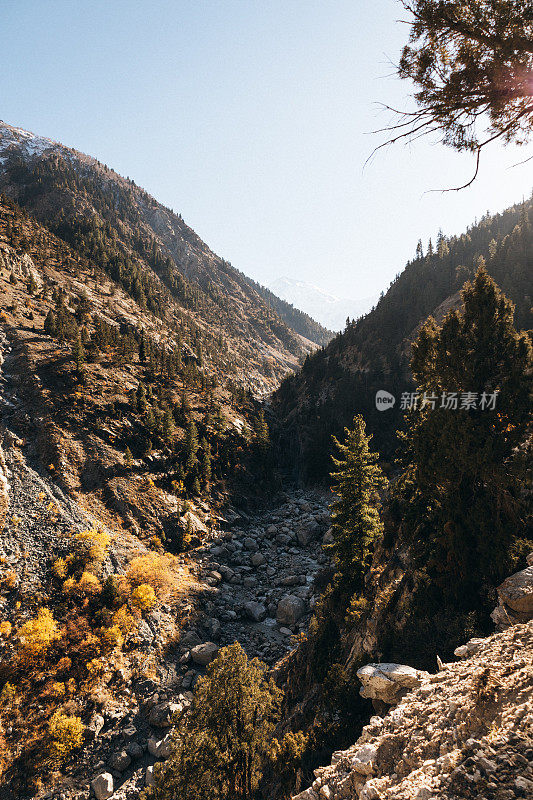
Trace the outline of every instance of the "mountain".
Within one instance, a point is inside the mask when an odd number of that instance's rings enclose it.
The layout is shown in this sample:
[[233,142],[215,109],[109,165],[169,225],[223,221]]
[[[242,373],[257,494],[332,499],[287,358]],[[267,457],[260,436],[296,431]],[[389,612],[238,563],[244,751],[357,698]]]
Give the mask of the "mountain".
[[283,375],[296,368],[299,360],[314,348],[314,344],[289,327],[240,272],[214,253],[178,215],[161,205],[133,182],[122,177],[95,159],[45,138],[0,122],[0,191],[11,198],[82,255],[94,261],[139,304],[188,338],[202,343],[205,361],[226,378],[236,378],[256,393],[263,394],[272,389]]
[[354,319],[369,311],[378,298],[372,297],[361,299],[341,299],[311,284],[286,277],[280,277],[269,285],[269,289],[275,294],[294,306],[303,310],[330,330],[339,331],[344,330],[347,318]]
[[[396,278],[374,308],[366,316],[353,322],[326,346],[308,357],[299,373],[285,379],[273,398],[273,406],[280,419],[280,449],[294,475],[311,481],[325,477],[330,469],[331,435],[340,435],[356,413],[362,413],[374,437],[375,446],[387,460],[393,456],[396,444],[396,432],[402,425],[401,395],[414,389],[409,369],[410,345],[419,327],[431,313],[438,319],[460,302],[459,292],[465,281],[472,277],[480,259],[484,259],[488,271],[505,293],[515,304],[515,322],[520,329],[533,328],[532,304],[533,292],[533,203],[531,199],[499,214],[486,216],[461,235],[448,238],[440,236],[435,249],[431,245],[424,256],[420,251]],[[396,403],[385,411],[376,408],[376,392],[383,390],[395,397]]]
[[334,333],[321,325],[317,322],[309,315],[277,295],[270,289],[265,287],[249,278],[247,280],[268,305],[271,308],[294,330],[306,338],[320,346],[327,344],[333,338]]

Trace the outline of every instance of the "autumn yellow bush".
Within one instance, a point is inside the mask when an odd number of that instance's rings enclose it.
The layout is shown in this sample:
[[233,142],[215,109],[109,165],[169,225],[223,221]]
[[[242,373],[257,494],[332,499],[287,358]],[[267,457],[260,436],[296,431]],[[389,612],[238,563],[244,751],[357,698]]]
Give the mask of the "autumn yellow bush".
[[168,554],[161,554],[153,552],[133,558],[129,565],[126,576],[130,584],[134,589],[144,584],[153,588],[157,597],[160,599],[168,595],[175,581],[175,574],[173,570],[175,563],[175,557]]
[[26,662],[31,662],[45,655],[48,650],[55,640],[59,638],[58,628],[57,624],[48,608],[42,607],[39,611],[36,617],[23,624],[18,633],[19,643],[19,654],[22,660]]
[[154,589],[149,584],[141,584],[134,589],[131,595],[130,602],[133,608],[141,612],[152,609],[156,602],[156,595]]
[[131,630],[134,624],[134,620],[126,605],[124,604],[117,610],[113,616],[113,623],[118,626],[124,636],[126,636]]
[[72,538],[73,544],[73,555],[76,563],[84,567],[90,565],[97,566],[103,561],[109,542],[109,537],[107,533],[101,529],[92,528],[74,535]]
[[84,727],[79,716],[69,716],[58,710],[52,716],[48,724],[49,744],[49,752],[53,761],[60,764],[76,749],[81,746],[83,739]]
[[116,623],[113,626],[105,628],[101,628],[98,632],[103,651],[107,652],[121,648],[125,639],[120,628]]
[[2,621],[0,624],[0,636],[3,638],[7,638],[9,637],[11,633],[12,627],[11,623],[8,621]]
[[68,568],[67,561],[63,558],[59,558],[54,561],[52,567],[52,571],[55,577],[63,581],[67,576],[68,572]]

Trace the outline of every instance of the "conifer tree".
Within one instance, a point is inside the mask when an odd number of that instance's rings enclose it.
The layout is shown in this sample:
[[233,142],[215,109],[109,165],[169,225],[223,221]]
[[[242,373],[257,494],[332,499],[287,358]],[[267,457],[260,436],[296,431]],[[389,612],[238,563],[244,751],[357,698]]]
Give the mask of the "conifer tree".
[[268,679],[266,666],[256,658],[249,660],[238,642],[222,649],[207,670],[207,675],[198,681],[190,710],[177,729],[172,744],[171,757],[156,772],[156,781],[147,796],[153,800],[251,800],[255,797],[262,769],[267,760],[275,723],[279,716],[279,709],[282,695],[272,678]]
[[382,532],[382,525],[379,514],[379,491],[386,485],[386,481],[377,462],[379,455],[370,451],[369,444],[372,437],[365,434],[365,422],[360,414],[354,418],[352,430],[345,429],[345,440],[343,444],[333,437],[338,452],[338,457],[331,456],[336,470],[330,474],[334,481],[333,490],[339,497],[332,505],[333,542],[328,547],[333,554],[341,577],[345,580],[356,590],[361,587],[363,577],[368,567],[373,544]]
[[197,453],[199,445],[198,442],[198,432],[194,421],[192,418],[188,424],[186,432],[185,448],[186,462],[186,471],[189,475],[195,470],[198,462]]
[[[429,540],[444,583],[450,584],[449,575],[451,571],[461,578],[463,595],[467,581],[475,595],[482,581],[494,583],[508,573],[511,541],[521,528],[526,510],[520,500],[520,478],[524,465],[518,455],[517,446],[524,442],[531,417],[531,378],[532,352],[528,334],[516,332],[513,322],[514,308],[481,264],[472,283],[466,284],[462,292],[463,310],[449,312],[440,328],[431,317],[422,328],[413,346],[412,369],[422,401],[412,413],[405,438],[405,457],[411,462],[407,472],[415,479],[421,509],[433,508]],[[446,400],[456,392],[456,401]]]
[[79,333],[73,345],[72,349],[72,353],[76,366],[76,372],[79,378],[83,375],[85,360],[85,353],[80,334]]

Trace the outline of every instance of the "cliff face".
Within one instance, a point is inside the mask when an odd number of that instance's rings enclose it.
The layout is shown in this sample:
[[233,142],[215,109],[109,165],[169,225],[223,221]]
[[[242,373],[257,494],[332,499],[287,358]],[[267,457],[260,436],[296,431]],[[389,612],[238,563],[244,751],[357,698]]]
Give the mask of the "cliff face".
[[467,657],[457,662],[444,664],[436,674],[428,675],[384,717],[373,716],[354,746],[333,754],[331,765],[314,771],[316,778],[311,787],[297,795],[297,800],[344,800],[352,797],[361,800],[456,800],[463,798],[498,800],[533,796],[533,620],[471,643],[462,650]]

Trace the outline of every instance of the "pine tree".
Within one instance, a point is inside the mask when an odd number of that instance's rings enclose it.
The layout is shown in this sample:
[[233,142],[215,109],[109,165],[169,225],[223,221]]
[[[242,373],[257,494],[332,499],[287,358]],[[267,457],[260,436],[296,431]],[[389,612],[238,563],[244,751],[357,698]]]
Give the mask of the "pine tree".
[[175,434],[175,424],[173,415],[171,410],[168,407],[164,412],[162,422],[162,429],[163,437],[166,442],[170,442]]
[[189,474],[193,473],[196,468],[198,462],[197,453],[199,445],[198,442],[198,432],[194,421],[192,418],[188,424],[186,432],[185,446],[186,464],[185,468],[187,473]]
[[56,320],[55,315],[52,310],[49,310],[45,319],[44,324],[44,329],[45,333],[52,337],[56,335]]
[[72,355],[76,365],[76,372],[79,377],[83,375],[85,360],[85,353],[80,334],[79,333],[76,339],[72,348]]
[[335,482],[332,488],[339,498],[332,505],[332,524],[333,542],[328,547],[333,554],[341,577],[357,591],[361,586],[363,577],[368,567],[373,544],[382,532],[382,525],[379,514],[379,491],[386,485],[386,481],[377,462],[379,455],[370,451],[369,444],[372,437],[365,434],[365,422],[360,414],[354,418],[352,430],[345,429],[345,440],[343,444],[333,437],[333,441],[339,453],[338,457],[331,456],[336,470],[330,474]]
[[[427,526],[434,562],[438,567],[443,583],[460,586],[464,597],[468,583],[474,596],[484,581],[496,582],[509,572],[511,543],[519,530],[525,513],[519,488],[523,466],[517,448],[525,439],[531,411],[531,380],[532,350],[527,334],[517,332],[513,323],[513,305],[503,294],[481,264],[472,283],[466,284],[462,292],[463,310],[449,312],[440,328],[431,317],[423,327],[413,347],[412,369],[422,400],[418,409],[412,412],[407,433],[404,437],[405,449],[404,456],[410,464],[406,473],[414,479],[419,495],[420,509],[434,509]],[[457,403],[445,402],[452,392],[456,393]],[[461,584],[449,580],[450,572],[461,578]],[[469,392],[473,403],[465,403]]]
[[204,437],[201,442],[202,454],[201,469],[202,481],[205,488],[208,488],[211,481],[212,474],[211,459],[211,449],[209,444]]
[[190,710],[177,729],[172,744],[171,756],[156,772],[156,779],[149,796],[155,800],[250,800],[255,797],[262,770],[267,760],[275,724],[278,718],[282,694],[272,679],[267,678],[267,667],[256,658],[250,661],[238,642],[222,649],[207,670],[207,675],[198,681]]

